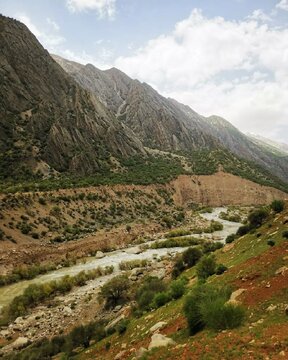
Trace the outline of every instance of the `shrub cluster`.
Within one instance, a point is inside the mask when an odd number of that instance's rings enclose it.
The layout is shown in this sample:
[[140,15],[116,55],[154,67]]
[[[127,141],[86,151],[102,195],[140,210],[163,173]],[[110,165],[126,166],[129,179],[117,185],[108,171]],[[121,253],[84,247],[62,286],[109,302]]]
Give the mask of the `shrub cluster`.
[[110,266],[103,269],[99,267],[93,270],[87,271],[88,272],[83,271],[76,275],[72,277],[68,275],[65,276],[58,281],[52,281],[42,284],[32,284],[27,287],[24,291],[22,295],[15,297],[8,307],[4,310],[3,321],[9,321],[13,320],[19,316],[23,316],[27,313],[28,309],[36,306],[40,303],[57,295],[58,294],[64,294],[70,291],[75,286],[81,286],[85,285],[87,281],[101,276],[109,274],[113,272],[113,266]]
[[245,316],[245,311],[243,307],[229,303],[227,303],[231,295],[231,290],[228,288],[218,288],[211,285],[201,284],[194,288],[187,296],[184,303],[184,313],[187,320],[190,334],[193,335],[205,327],[215,330],[231,329],[239,326],[243,323]]
[[137,292],[136,297],[137,304],[140,311],[147,310],[155,309],[160,307],[172,300],[176,300],[184,295],[186,289],[186,285],[188,280],[184,277],[178,279],[173,281],[168,284],[165,283],[161,280],[155,277],[147,277],[142,285]]

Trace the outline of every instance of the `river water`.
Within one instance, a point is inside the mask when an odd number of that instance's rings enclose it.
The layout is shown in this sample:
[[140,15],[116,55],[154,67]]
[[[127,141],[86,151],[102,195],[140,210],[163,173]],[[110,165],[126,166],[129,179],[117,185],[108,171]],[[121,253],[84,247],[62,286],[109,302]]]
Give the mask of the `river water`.
[[[23,281],[0,288],[0,310],[11,302],[13,298],[23,293],[24,289],[28,287],[31,284],[38,284],[59,279],[66,275],[75,275],[84,270],[90,270],[97,267],[114,266],[114,270],[113,274],[93,280],[93,287],[98,287],[113,277],[120,273],[119,264],[123,261],[127,261],[141,259],[145,259],[155,261],[163,256],[172,255],[185,250],[185,248],[175,247],[177,248],[148,249],[138,254],[139,246],[135,246],[124,249],[114,251],[106,254],[104,258],[98,259],[94,257],[88,257],[82,262],[67,268],[62,268],[37,277],[31,280]],[[223,230],[214,232],[213,234],[193,234],[193,236],[209,239],[213,239],[219,241],[224,242],[226,237],[231,234],[236,232],[241,224],[220,219],[219,215],[221,211],[226,211],[227,209],[223,207],[219,208],[215,208],[212,213],[205,213],[200,215],[208,220],[216,220],[221,222],[224,226]],[[148,245],[153,243],[154,241],[144,243]]]

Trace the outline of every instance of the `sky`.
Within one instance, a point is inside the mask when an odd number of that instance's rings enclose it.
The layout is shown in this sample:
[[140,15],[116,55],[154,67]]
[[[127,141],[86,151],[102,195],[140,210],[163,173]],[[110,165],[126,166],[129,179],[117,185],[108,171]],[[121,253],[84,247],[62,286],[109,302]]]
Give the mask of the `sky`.
[[24,22],[49,52],[84,64],[91,63],[102,70],[115,66],[134,78],[149,84],[165,96],[173,98],[188,105],[200,114],[207,116],[214,114],[225,118],[242,131],[261,135],[279,141],[288,142],[288,0],[48,0],[0,0],[0,13],[17,19]]

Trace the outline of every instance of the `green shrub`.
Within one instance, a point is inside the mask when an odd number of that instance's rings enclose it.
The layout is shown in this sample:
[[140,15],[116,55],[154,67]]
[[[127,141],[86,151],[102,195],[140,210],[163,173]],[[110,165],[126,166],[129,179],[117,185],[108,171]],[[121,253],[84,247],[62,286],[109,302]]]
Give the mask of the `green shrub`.
[[273,239],[269,239],[267,242],[267,246],[268,244],[271,248],[272,247],[275,245],[275,241]]
[[185,292],[186,288],[187,280],[188,282],[187,278],[184,278],[184,277],[177,280],[172,281],[169,286],[169,293],[171,298],[173,299],[177,299],[183,296]]
[[191,247],[189,248],[183,252],[182,257],[184,263],[188,268],[192,267],[199,261],[202,256],[202,252],[200,249]]
[[116,326],[116,330],[120,335],[126,332],[129,322],[129,319],[122,319]]
[[231,243],[235,241],[236,238],[237,240],[237,235],[235,234],[231,234],[227,236],[225,242],[227,244]]
[[155,294],[152,302],[152,307],[158,308],[164,305],[170,301],[171,299],[169,293],[165,292],[162,292]]
[[244,225],[240,227],[239,228],[237,231],[236,235],[242,236],[247,234],[251,229],[251,227],[247,224],[248,225]]
[[206,326],[214,330],[229,329],[240,326],[244,320],[245,312],[243,308],[236,305],[227,304],[227,300],[231,297],[231,289],[225,287],[223,288],[219,288],[211,285],[203,284],[195,287],[186,297],[184,303],[184,313],[187,320],[190,334],[193,335],[204,328]]
[[39,204],[44,205],[46,205],[46,199],[42,197],[41,196],[38,200]]
[[138,304],[138,307],[143,310],[148,310],[152,308],[152,304],[154,296],[158,293],[161,292],[165,292],[167,288],[166,284],[161,280],[155,277],[147,277],[144,281],[143,285],[139,288],[136,294],[136,300]]
[[202,257],[202,258],[199,262],[196,267],[196,271],[197,275],[200,280],[205,280],[210,276],[216,273],[216,263],[215,256],[211,255],[206,255]]
[[191,233],[191,231],[189,230],[179,229],[175,229],[177,230],[173,230],[166,234],[166,237],[169,238],[177,237],[181,236],[190,235]]
[[172,274],[171,274],[173,279],[176,279],[179,275],[180,277],[181,273],[185,270],[185,265],[182,259],[182,257],[178,259],[177,260],[174,265],[173,267]]
[[219,264],[218,266],[217,264],[216,271],[216,275],[220,275],[224,273],[224,272],[228,270],[228,269],[225,265],[221,264]]
[[277,213],[282,212],[284,210],[285,206],[285,202],[282,200],[274,200],[271,204],[270,206],[273,211]]
[[219,297],[213,300],[209,299],[205,301],[201,304],[201,313],[203,321],[208,328],[215,330],[220,330],[231,329],[239,327],[243,323],[245,316],[245,309],[241,306],[230,303],[226,303],[224,298]]
[[263,223],[265,219],[269,216],[269,212],[264,208],[260,208],[260,209],[255,210],[249,214],[248,219],[250,226],[250,227],[255,228],[260,227]]
[[282,232],[282,237],[286,239],[288,239],[288,230],[286,230]]
[[198,245],[204,242],[203,241],[203,240],[192,237],[183,237],[185,236],[181,237],[170,238],[166,240],[162,241],[158,241],[152,244],[151,247],[151,248],[155,249],[162,248],[183,247]]

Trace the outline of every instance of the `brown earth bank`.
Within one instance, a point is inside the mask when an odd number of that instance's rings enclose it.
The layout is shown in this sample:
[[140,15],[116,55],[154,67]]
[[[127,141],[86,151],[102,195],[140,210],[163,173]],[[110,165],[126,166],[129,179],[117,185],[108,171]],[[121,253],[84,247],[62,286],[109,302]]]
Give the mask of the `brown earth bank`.
[[64,259],[84,257],[97,250],[109,250],[126,246],[131,243],[143,240],[144,236],[150,236],[168,227],[179,225],[187,213],[195,204],[205,206],[241,205],[243,206],[268,204],[274,199],[287,199],[288,195],[276,189],[260,185],[233,175],[222,172],[213,175],[193,176],[183,175],[165,185],[121,185],[71,189],[46,192],[23,193],[0,195],[0,234],[2,238],[0,249],[0,275],[8,272],[14,267],[24,264],[29,264],[46,262],[59,262]]

